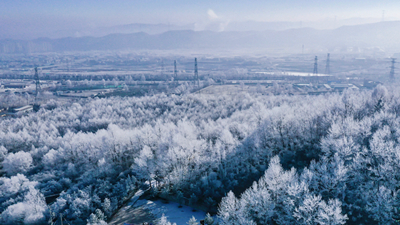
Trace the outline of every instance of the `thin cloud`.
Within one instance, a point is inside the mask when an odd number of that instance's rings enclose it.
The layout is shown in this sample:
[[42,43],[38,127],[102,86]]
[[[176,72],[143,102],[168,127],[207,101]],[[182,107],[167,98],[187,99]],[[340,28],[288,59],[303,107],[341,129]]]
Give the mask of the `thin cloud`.
[[219,19],[219,17],[212,9],[208,9],[207,13],[210,20],[215,20]]

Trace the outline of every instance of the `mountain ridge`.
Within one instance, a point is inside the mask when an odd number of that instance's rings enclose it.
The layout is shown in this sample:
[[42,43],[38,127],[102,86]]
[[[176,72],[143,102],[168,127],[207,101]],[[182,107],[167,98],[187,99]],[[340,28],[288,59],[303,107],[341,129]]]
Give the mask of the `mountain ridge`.
[[286,49],[295,48],[298,52],[303,44],[307,49],[312,49],[359,48],[372,48],[376,47],[389,49],[391,50],[400,49],[400,43],[396,40],[400,40],[400,21],[389,21],[369,24],[346,26],[330,30],[322,30],[311,28],[293,28],[280,31],[272,30],[242,32],[244,31],[224,31],[220,32],[210,31],[176,30],[167,31],[160,34],[149,34],[144,32],[128,33],[114,33],[99,37],[86,36],[82,37],[68,37],[55,39],[45,38],[39,38],[29,41],[8,39],[4,40],[0,40],[0,53],[24,53],[47,52],[78,51],[105,50],[159,50],[182,49],[211,49],[215,50],[222,49],[266,49],[279,48]]

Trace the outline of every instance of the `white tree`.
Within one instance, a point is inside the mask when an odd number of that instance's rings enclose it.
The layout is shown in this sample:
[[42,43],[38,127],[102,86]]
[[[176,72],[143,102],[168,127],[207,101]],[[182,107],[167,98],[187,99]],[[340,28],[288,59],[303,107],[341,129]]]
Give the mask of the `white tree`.
[[379,85],[374,89],[374,90],[372,94],[372,103],[374,108],[372,109],[376,112],[379,112],[385,105],[387,101],[388,95],[388,91],[385,86]]
[[42,194],[32,186],[29,186],[29,190],[26,194],[23,202],[20,202],[7,207],[7,209],[0,214],[0,221],[2,221],[6,224],[15,224],[23,222],[23,224],[39,224],[45,222],[45,215],[47,211],[47,206],[43,194]]
[[319,163],[312,162],[310,166],[310,170],[314,175],[310,185],[315,191],[326,197],[331,198],[339,198],[344,199],[345,196],[346,184],[348,176],[347,173],[348,170],[343,161],[336,152],[333,158],[329,158],[323,157]]
[[106,225],[108,224],[104,221],[105,219],[105,217],[103,213],[100,209],[96,209],[95,212],[95,214],[92,213],[87,221],[87,225]]
[[391,190],[388,189],[383,186],[379,186],[378,190],[372,190],[368,192],[366,198],[368,202],[366,208],[370,215],[373,220],[377,221],[381,224],[390,224],[393,222],[395,215],[395,204],[396,196],[393,195]]
[[111,206],[111,202],[110,202],[109,198],[105,198],[102,206],[103,208],[103,210],[107,217],[111,216],[112,210]]
[[307,194],[304,199],[300,206],[297,207],[294,212],[294,216],[297,220],[299,224],[310,225],[316,224],[327,225],[336,225],[345,224],[347,219],[347,215],[342,215],[341,210],[341,202],[336,199],[334,200],[329,200],[328,204],[322,200],[321,196],[311,195],[312,194]]
[[67,87],[70,88],[72,87],[72,82],[69,80],[67,80],[66,83]]
[[250,217],[255,219],[258,223],[263,224],[268,224],[275,213],[275,203],[271,199],[270,194],[268,191],[267,187],[263,186],[259,186],[255,181],[252,186],[243,193],[240,200],[240,205],[242,214],[247,215]]
[[198,225],[199,224],[194,216],[192,216],[192,218],[186,223],[189,225]]
[[38,190],[33,187],[29,187],[29,192],[25,195],[24,200],[27,206],[26,210],[26,215],[24,221],[27,224],[32,224],[36,223],[45,219],[44,215],[47,210],[47,205],[45,201],[44,195],[39,192]]
[[205,218],[204,221],[205,225],[213,225],[214,224],[214,220],[209,213],[207,213]]
[[321,201],[322,201],[321,196],[309,195],[307,195],[300,206],[296,208],[294,213],[294,217],[298,220],[299,224],[310,225],[312,225],[317,223],[318,215],[318,207]]
[[3,163],[4,170],[10,175],[14,175],[18,173],[24,173],[28,170],[29,170],[32,164],[33,160],[31,154],[28,152],[20,151],[16,153],[9,153],[4,160]]
[[324,201],[319,205],[319,209],[317,222],[322,225],[334,225],[345,224],[347,219],[347,215],[343,215],[342,213],[341,206],[342,205],[340,201],[336,199],[330,199],[326,205],[325,201]]
[[222,199],[219,206],[218,213],[219,218],[222,220],[222,225],[232,225],[236,224],[239,225],[238,216],[238,209],[239,209],[238,205],[238,201],[232,191],[230,191],[227,195],[226,197],[222,198]]
[[172,223],[168,221],[167,217],[166,217],[163,213],[158,224],[159,225],[176,225],[176,223]]

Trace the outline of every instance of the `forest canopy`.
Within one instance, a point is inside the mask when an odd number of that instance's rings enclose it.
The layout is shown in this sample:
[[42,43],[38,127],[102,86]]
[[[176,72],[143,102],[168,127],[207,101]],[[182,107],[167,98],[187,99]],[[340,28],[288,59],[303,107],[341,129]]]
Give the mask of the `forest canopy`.
[[[398,220],[400,173],[400,92],[394,88],[379,86],[370,91],[347,91],[316,96],[268,96],[255,93],[219,96],[194,94],[174,95],[159,94],[141,97],[117,97],[86,99],[68,103],[50,101],[37,112],[17,118],[0,118],[0,160],[4,173],[0,180],[0,224],[38,224],[57,219],[60,214],[72,224],[86,224],[93,220],[106,221],[124,202],[129,195],[145,183],[156,183],[152,188],[153,195],[172,196],[182,203],[201,206],[218,215],[222,224],[396,224]],[[48,196],[56,196],[51,202]]]

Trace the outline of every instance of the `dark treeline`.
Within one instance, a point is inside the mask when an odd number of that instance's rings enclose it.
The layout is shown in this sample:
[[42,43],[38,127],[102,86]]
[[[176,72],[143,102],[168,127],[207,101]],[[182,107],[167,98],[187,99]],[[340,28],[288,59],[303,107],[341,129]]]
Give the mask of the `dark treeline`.
[[[37,112],[20,118],[5,118],[0,120],[0,159],[4,174],[0,179],[0,223],[13,224],[20,222],[31,224],[45,223],[50,219],[59,220],[59,215],[74,224],[86,224],[89,218],[104,222],[121,206],[128,196],[146,182],[152,184],[152,194],[172,198],[179,202],[208,209],[211,212],[218,212],[222,224],[395,224],[397,219],[400,154],[398,143],[399,138],[400,92],[380,86],[372,91],[349,91],[318,96],[266,96],[258,94],[246,94],[214,96],[187,94],[181,96],[160,94],[138,98],[129,97],[114,97],[99,99],[87,99],[72,103],[49,102]],[[56,196],[55,201],[50,201],[49,196]]]

